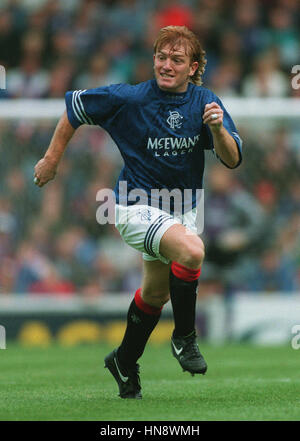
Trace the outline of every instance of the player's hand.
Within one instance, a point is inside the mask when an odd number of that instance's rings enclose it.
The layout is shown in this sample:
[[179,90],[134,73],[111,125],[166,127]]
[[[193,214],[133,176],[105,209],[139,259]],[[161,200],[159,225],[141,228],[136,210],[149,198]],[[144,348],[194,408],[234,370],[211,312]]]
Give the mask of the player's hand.
[[34,176],[34,182],[37,186],[41,187],[54,178],[56,174],[57,170],[57,164],[53,161],[50,159],[46,157],[45,157],[39,161],[36,165],[34,171],[35,171]]
[[212,131],[218,130],[223,127],[223,110],[217,103],[213,102],[205,105],[203,116],[203,123],[208,125]]

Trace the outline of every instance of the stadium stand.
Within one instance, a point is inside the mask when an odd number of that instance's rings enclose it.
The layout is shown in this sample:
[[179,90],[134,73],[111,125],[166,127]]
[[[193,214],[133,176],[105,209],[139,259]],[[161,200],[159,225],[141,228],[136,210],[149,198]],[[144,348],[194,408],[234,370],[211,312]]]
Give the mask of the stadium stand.
[[[227,0],[155,1],[135,0],[71,1],[47,0],[1,1],[0,12],[0,64],[6,68],[7,89],[0,91],[0,98],[63,98],[66,90],[122,82],[136,83],[152,78],[152,41],[157,29],[166,24],[184,24],[190,26],[200,38],[207,53],[208,62],[203,84],[222,97],[300,97],[299,92],[291,87],[291,67],[299,62],[300,44],[300,12],[298,0],[258,1]],[[0,121],[0,294],[52,293],[69,296],[77,293],[90,297],[112,292],[133,292],[140,282],[141,257],[124,244],[112,225],[98,226],[95,217],[97,206],[95,195],[100,188],[113,187],[122,163],[119,153],[106,132],[95,128],[82,128],[77,132],[68,149],[55,181],[41,191],[32,185],[33,167],[47,147],[55,125],[53,120],[33,121]],[[202,274],[199,295],[204,296],[216,291],[223,293],[228,289],[258,292],[293,292],[300,289],[300,197],[299,164],[300,160],[299,127],[294,120],[280,121],[267,127],[252,123],[240,125],[245,142],[244,164],[234,173],[230,183],[226,169],[218,178],[214,159],[209,157],[206,175],[208,216],[214,217],[214,183],[209,174],[215,169],[215,180],[224,179],[236,197],[236,204],[226,224],[214,225],[224,253],[216,245],[216,232],[209,228],[203,233],[208,252]],[[224,195],[224,208],[230,203]]]

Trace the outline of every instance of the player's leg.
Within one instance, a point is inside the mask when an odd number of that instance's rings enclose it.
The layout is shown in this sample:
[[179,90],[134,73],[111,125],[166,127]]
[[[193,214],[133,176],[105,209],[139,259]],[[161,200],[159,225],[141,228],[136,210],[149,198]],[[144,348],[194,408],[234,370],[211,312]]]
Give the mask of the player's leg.
[[119,385],[120,395],[123,398],[141,398],[141,389],[139,377],[139,367],[137,361],[143,353],[147,342],[151,334],[159,320],[163,305],[169,300],[169,277],[170,265],[162,263],[158,259],[151,261],[144,261],[142,287],[137,290],[128,310],[126,330],[121,345],[106,358],[105,363],[115,377]]
[[148,261],[143,260],[143,274],[142,287],[137,290],[128,310],[127,319],[127,326],[123,340],[118,350],[118,357],[121,363],[126,367],[133,366],[141,356],[143,352],[148,339],[159,320],[163,305],[169,300],[169,276],[170,266],[163,263],[158,260]]
[[160,245],[159,249],[161,254],[166,258],[173,262],[177,262],[182,265],[190,269],[198,270],[202,265],[204,258],[204,244],[200,237],[182,224],[176,224],[169,227],[160,240]]
[[165,264],[158,260],[154,260],[150,261],[144,260],[143,263],[143,269],[142,290],[141,294],[144,301],[148,304],[155,307],[160,308],[170,299],[169,292],[169,276],[170,264]]
[[195,234],[182,225],[177,224],[171,227],[166,231],[161,240],[160,245],[160,250],[161,254],[172,261],[170,276],[170,292],[175,324],[174,336],[186,336],[195,330],[195,325],[196,291],[201,267],[204,257],[204,246],[202,240]]
[[207,369],[206,363],[198,348],[196,340],[195,319],[198,279],[200,275],[201,267],[204,257],[204,246],[202,240],[195,234],[182,225],[173,225],[163,235],[160,242],[160,253],[165,257],[172,261],[170,273],[170,294],[173,311],[175,328],[172,337],[172,349],[173,355],[177,358],[184,370],[187,370],[192,373],[205,373]]

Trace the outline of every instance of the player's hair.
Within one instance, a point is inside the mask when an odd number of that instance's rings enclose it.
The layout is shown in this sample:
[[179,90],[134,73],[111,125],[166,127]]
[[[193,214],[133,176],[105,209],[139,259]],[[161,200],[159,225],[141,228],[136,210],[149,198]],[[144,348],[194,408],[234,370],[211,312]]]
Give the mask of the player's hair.
[[156,39],[154,43],[154,54],[164,46],[170,44],[173,50],[177,45],[181,45],[185,46],[186,54],[190,57],[191,63],[198,62],[199,65],[193,76],[191,78],[191,82],[197,85],[202,85],[202,76],[205,70],[205,66],[207,62],[205,56],[205,52],[202,48],[201,44],[196,35],[185,26],[168,26],[161,29],[160,30]]

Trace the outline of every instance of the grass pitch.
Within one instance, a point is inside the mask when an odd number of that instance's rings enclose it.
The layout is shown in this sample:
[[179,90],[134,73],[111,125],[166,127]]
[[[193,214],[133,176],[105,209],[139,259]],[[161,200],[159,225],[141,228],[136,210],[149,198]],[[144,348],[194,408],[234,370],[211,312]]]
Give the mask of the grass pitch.
[[74,347],[52,346],[46,349],[38,348],[28,348],[9,343],[7,349],[0,351],[1,386],[0,421],[51,421],[56,420],[85,421],[184,421],[223,420],[231,421],[244,420],[300,420],[300,380],[299,376],[300,350],[293,350],[289,344],[283,347],[260,347],[244,345],[211,346],[199,345],[208,363],[208,371],[205,376],[197,375],[193,377],[187,372],[183,373],[178,363],[173,357],[169,345],[160,346],[148,345],[140,362],[143,393],[143,400],[123,400],[118,397],[117,385],[108,370],[104,368],[103,357],[114,348],[107,345],[83,345]]

